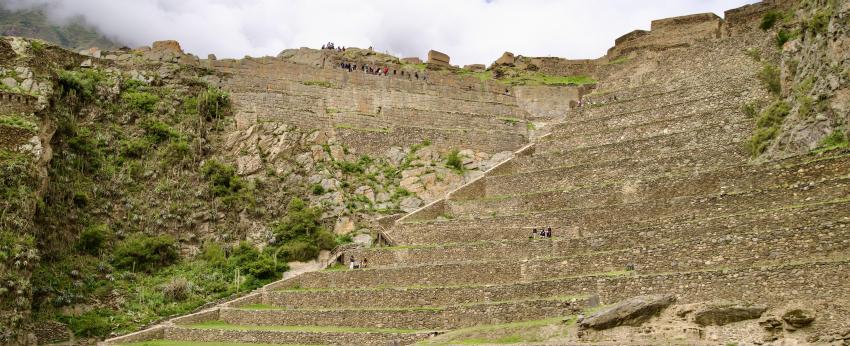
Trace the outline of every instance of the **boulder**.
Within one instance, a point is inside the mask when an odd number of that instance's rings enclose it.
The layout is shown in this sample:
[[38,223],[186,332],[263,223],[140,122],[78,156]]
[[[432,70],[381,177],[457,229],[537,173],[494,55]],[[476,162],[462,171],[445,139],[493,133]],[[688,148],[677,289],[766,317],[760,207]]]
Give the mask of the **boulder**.
[[810,311],[802,309],[792,309],[786,311],[782,316],[782,318],[786,323],[795,328],[802,328],[807,326],[811,324],[815,319],[815,315]]
[[486,66],[482,64],[469,64],[471,65],[466,65],[465,64],[464,69],[476,72],[484,71],[486,68]]
[[589,329],[602,330],[624,325],[629,326],[638,326],[657,315],[664,309],[673,303],[677,299],[672,295],[662,295],[647,295],[631,298],[620,302],[613,306],[598,312],[586,318],[578,324],[581,329]]
[[509,52],[504,52],[502,56],[495,61],[495,65],[514,65],[515,61],[515,56],[513,53]]
[[446,66],[450,66],[450,58],[447,54],[433,50],[428,51],[428,64],[432,64]]
[[207,59],[211,61],[213,61],[217,60],[217,58],[215,54],[208,54],[208,55]]
[[2,84],[7,87],[11,89],[15,88],[18,86],[18,82],[13,78],[11,77],[7,77],[2,79]]
[[422,60],[420,58],[416,57],[405,57],[407,58],[402,58],[401,61],[408,64],[421,64],[422,62]]
[[410,196],[401,201],[399,207],[404,211],[409,213],[414,211],[418,209],[423,205],[423,201],[417,197],[413,196]]
[[182,54],[184,53],[178,41],[172,40],[165,40],[163,41],[157,41],[153,43],[151,50],[155,52],[168,52],[176,54]]
[[359,234],[353,238],[353,242],[364,247],[371,247],[372,243],[372,236],[368,234]]
[[337,219],[337,222],[335,223],[334,232],[336,234],[347,234],[352,232],[357,228],[354,222],[351,218],[343,216]]
[[716,302],[709,303],[697,309],[694,314],[694,322],[701,326],[716,325],[720,326],[736,322],[747,320],[760,318],[767,308],[759,305],[750,305],[737,302]]

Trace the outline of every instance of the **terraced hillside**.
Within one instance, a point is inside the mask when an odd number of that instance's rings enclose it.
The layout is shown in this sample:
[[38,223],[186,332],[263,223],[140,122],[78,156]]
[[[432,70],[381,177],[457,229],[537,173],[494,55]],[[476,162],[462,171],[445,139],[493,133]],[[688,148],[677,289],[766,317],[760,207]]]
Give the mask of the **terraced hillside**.
[[[772,97],[761,81],[762,64],[746,52],[756,46],[769,50],[773,42],[761,32],[748,31],[653,51],[638,51],[619,67],[609,67],[596,92],[584,97],[584,106],[567,112],[547,135],[516,152],[513,158],[439,200],[396,221],[386,235],[393,246],[351,249],[338,258],[339,265],[272,284],[251,296],[111,342],[116,343],[155,339],[175,341],[313,344],[507,343],[549,342],[556,344],[750,344],[776,341],[842,343],[850,326],[850,175],[850,153],[839,151],[802,155],[768,162],[753,160],[747,142],[757,122],[745,105],[769,103]],[[580,328],[572,323],[597,308],[647,294],[673,294],[679,307],[658,317],[669,319],[642,327],[628,326],[603,330]],[[722,323],[697,324],[693,311],[720,301],[733,301],[747,307],[759,307],[759,316]],[[784,326],[779,315],[802,306],[814,319],[809,326]],[[552,238],[530,237],[532,228],[552,227]],[[363,269],[348,269],[351,259],[369,264]]]

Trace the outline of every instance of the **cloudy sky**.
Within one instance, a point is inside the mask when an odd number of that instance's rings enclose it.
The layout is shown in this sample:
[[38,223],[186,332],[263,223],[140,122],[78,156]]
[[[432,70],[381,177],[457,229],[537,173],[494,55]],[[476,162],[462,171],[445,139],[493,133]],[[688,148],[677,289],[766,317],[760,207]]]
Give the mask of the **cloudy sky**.
[[724,10],[752,3],[757,0],[0,0],[4,8],[15,9],[44,6],[51,19],[60,22],[80,17],[113,39],[131,46],[149,45],[154,40],[177,39],[185,50],[204,57],[210,52],[222,57],[233,57],[275,55],[283,49],[307,46],[316,48],[329,41],[346,46],[369,47],[401,56],[424,56],[430,48],[450,54],[453,64],[490,63],[507,50],[527,56],[556,56],[574,58],[593,58],[603,55],[617,37],[635,29],[649,29],[650,20],[693,13],[712,12],[722,16]]

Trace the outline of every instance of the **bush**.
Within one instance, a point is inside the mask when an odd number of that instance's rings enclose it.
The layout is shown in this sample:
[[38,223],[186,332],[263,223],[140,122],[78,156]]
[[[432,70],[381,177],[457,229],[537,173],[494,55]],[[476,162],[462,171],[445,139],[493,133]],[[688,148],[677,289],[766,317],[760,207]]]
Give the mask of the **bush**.
[[778,101],[763,110],[756,124],[756,129],[754,134],[749,143],[749,147],[751,152],[754,157],[761,155],[767,148],[772,140],[777,136],[784,120],[790,112],[790,106],[786,103],[782,101]]
[[262,253],[254,246],[247,242],[243,241],[233,250],[228,262],[232,268],[237,268],[244,269],[243,273],[250,276],[254,279],[263,280],[267,280],[276,278],[278,273],[286,270],[285,264],[276,264],[275,258],[270,255]]
[[192,285],[186,278],[182,277],[173,278],[173,279],[162,287],[162,292],[163,296],[167,302],[177,302],[186,300],[192,292]]
[[781,92],[780,71],[775,65],[769,64],[764,64],[758,76],[764,85],[769,91],[775,95],[779,95]]
[[179,257],[176,241],[172,236],[166,235],[157,236],[135,235],[123,241],[116,249],[114,255],[113,263],[117,268],[130,269],[134,268],[141,271],[151,272],[162,267],[170,265],[177,261]]
[[459,151],[455,149],[451,151],[448,155],[446,159],[446,166],[453,169],[457,171],[463,171],[463,162],[459,154]]
[[231,104],[229,96],[226,92],[216,88],[209,88],[198,96],[196,101],[194,101],[197,105],[197,114],[201,115],[207,120],[218,119],[226,115],[229,111]]
[[808,26],[814,33],[821,34],[825,34],[828,28],[830,20],[834,12],[831,7],[819,8],[809,22]]
[[179,133],[168,125],[156,119],[149,118],[142,121],[141,126],[145,132],[147,137],[150,138],[152,142],[157,144],[171,139],[175,139],[180,137]]
[[156,104],[160,101],[159,97],[151,93],[142,91],[130,91],[128,92],[122,93],[121,98],[123,102],[125,102],[130,109],[137,110],[146,113],[154,112]]
[[77,243],[77,248],[81,251],[94,256],[98,255],[100,249],[109,242],[112,237],[112,231],[104,224],[97,224],[99,225],[90,226],[86,228],[81,232],[80,237]]
[[322,212],[319,208],[309,207],[301,199],[293,198],[289,203],[286,217],[272,227],[275,238],[275,243],[279,245],[278,252],[284,254],[284,258],[291,260],[309,260],[315,258],[320,250],[329,250],[336,246],[335,238],[320,222]]
[[242,190],[245,186],[241,179],[235,174],[235,168],[231,165],[226,164],[213,160],[207,160],[201,168],[201,172],[210,185],[210,191],[213,196],[220,197],[225,197],[237,193]]
[[759,27],[765,31],[769,30],[775,26],[776,22],[782,19],[782,14],[777,11],[768,11],[763,17]]
[[778,32],[777,31],[776,42],[779,47],[785,46],[784,45],[784,44],[798,37],[800,35],[796,32],[790,32],[786,30],[783,29]]
[[200,257],[208,263],[209,265],[217,267],[223,267],[226,263],[226,256],[224,251],[221,246],[214,242],[208,240],[203,246],[201,252]]
[[326,192],[324,188],[321,184],[317,183],[311,186],[311,191],[313,195],[321,195],[325,193]]
[[66,97],[73,97],[85,100],[91,100],[96,93],[98,85],[106,79],[106,76],[100,71],[93,69],[88,69],[80,72],[63,70],[58,72],[58,83],[60,94]]
[[146,138],[134,138],[132,139],[123,140],[119,142],[119,149],[122,156],[128,158],[140,158],[144,156],[150,148],[151,144]]

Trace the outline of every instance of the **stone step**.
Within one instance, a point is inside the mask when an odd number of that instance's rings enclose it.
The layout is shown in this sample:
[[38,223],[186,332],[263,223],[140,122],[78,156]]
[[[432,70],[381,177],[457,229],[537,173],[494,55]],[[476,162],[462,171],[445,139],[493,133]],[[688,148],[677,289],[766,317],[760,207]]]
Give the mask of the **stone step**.
[[261,309],[241,308],[221,308],[219,319],[226,323],[237,325],[246,325],[329,326],[429,330],[440,330],[453,329],[485,324],[516,322],[529,319],[564,316],[576,313],[586,306],[585,300],[571,297],[554,297],[514,301],[456,305],[437,307],[382,308],[359,309],[345,308],[323,309],[292,309],[274,308],[271,304]]
[[547,147],[554,147],[577,148],[601,145],[679,132],[690,131],[709,126],[721,126],[749,119],[740,110],[740,106],[735,105],[731,106],[702,107],[692,110],[679,111],[672,109],[652,110],[645,112],[645,115],[638,116],[646,119],[613,118],[623,124],[616,124],[609,127],[592,125],[591,129],[583,126],[571,127],[565,130],[553,131],[551,135],[541,140],[538,144]]
[[846,257],[817,259],[813,256],[809,259],[792,262],[765,262],[749,267],[720,267],[704,270],[641,274],[634,272],[612,272],[593,275],[503,284],[448,286],[378,287],[367,289],[308,289],[284,290],[268,292],[269,299],[294,304],[319,304],[344,301],[352,306],[363,307],[405,307],[416,301],[419,305],[461,304],[524,299],[541,296],[598,295],[602,304],[614,302],[643,294],[668,293],[677,295],[680,302],[685,303],[719,299],[740,300],[756,303],[773,303],[793,297],[802,301],[827,297],[833,302],[850,299],[850,260]]
[[[619,181],[631,181],[664,174],[673,175],[683,175],[735,165],[746,160],[747,156],[739,143],[733,143],[725,146],[710,146],[703,148],[670,152],[665,156],[644,158],[640,156],[630,157],[614,160],[603,160],[583,163],[575,165],[528,171],[518,166],[502,168],[495,173],[487,174],[484,178],[484,193],[489,196],[513,195],[547,189],[563,189],[609,183]],[[506,165],[511,165],[510,160]]]
[[542,257],[524,261],[510,260],[491,260],[487,258],[471,258],[466,262],[439,264],[422,264],[412,263],[407,266],[392,268],[373,268],[306,273],[293,280],[301,287],[316,288],[366,288],[390,285],[411,286],[433,286],[503,284],[577,276],[598,275],[625,271],[631,265],[640,274],[690,270],[705,270],[718,267],[738,267],[755,265],[763,260],[791,262],[815,256],[850,255],[850,242],[845,241],[850,234],[847,222],[830,226],[793,227],[762,232],[727,236],[726,240],[696,238],[656,244],[637,244],[631,248],[595,252],[559,257]]
[[554,144],[550,145],[545,144],[535,148],[535,152],[531,155],[518,158],[517,162],[513,163],[518,171],[538,170],[555,167],[575,165],[603,160],[616,160],[638,156],[649,158],[665,157],[670,152],[689,150],[700,148],[719,147],[729,148],[731,144],[738,144],[738,149],[728,153],[736,158],[746,154],[745,142],[753,128],[751,120],[722,126],[710,126],[691,131],[672,133],[608,144],[578,148],[561,148]]
[[350,328],[328,328],[277,326],[246,326],[221,324],[220,326],[198,326],[194,325],[180,326],[167,326],[164,331],[164,338],[168,340],[210,342],[239,342],[273,344],[326,345],[384,345],[393,344],[408,345],[428,338],[438,334],[437,332],[427,331],[370,331],[365,329],[361,331]]
[[581,208],[597,205],[606,205],[624,203],[634,203],[645,200],[668,199],[689,196],[711,195],[717,193],[732,193],[819,180],[845,176],[850,170],[850,155],[846,155],[827,159],[786,165],[744,165],[719,168],[707,171],[683,172],[653,176],[641,176],[619,181],[606,181],[597,185],[574,187],[565,186],[561,183],[539,187],[527,186],[526,193],[518,195],[490,195],[492,190],[498,191],[499,187],[491,188],[487,179],[484,180],[484,195],[476,198],[468,195],[461,199],[448,198],[449,214],[459,217],[490,214],[494,212],[498,214],[513,214],[552,209]]
[[648,86],[642,87],[641,95],[622,99],[623,95],[616,92],[609,93],[608,99],[596,98],[593,93],[587,97],[589,104],[575,112],[575,116],[567,120],[568,123],[590,122],[607,120],[614,115],[625,114],[639,110],[662,108],[666,106],[684,104],[688,102],[698,104],[709,98],[717,98],[714,100],[731,106],[736,104],[740,107],[744,100],[756,99],[764,96],[763,92],[758,89],[758,81],[750,76],[745,76],[738,78],[727,78],[721,86],[710,80],[700,81],[696,83],[672,89],[660,89]]
[[[441,228],[465,230],[455,236],[445,233],[446,238],[437,243],[463,241],[468,242],[503,239],[505,234],[512,234],[516,237],[528,232],[530,227],[541,226],[550,226],[556,229],[580,232],[598,228],[612,228],[622,224],[638,227],[651,225],[665,219],[684,221],[709,218],[761,210],[773,210],[785,207],[841,200],[847,197],[850,187],[850,178],[845,177],[822,182],[811,182],[731,194],[721,193],[710,195],[681,197],[668,200],[655,200],[571,209],[551,209],[544,212],[537,211],[524,214],[498,215],[487,217],[461,218],[444,221],[402,223],[388,233],[399,245],[427,244],[434,243],[434,234],[419,226],[426,225],[437,225]],[[514,228],[514,232],[504,233],[496,230]]]
[[[623,250],[632,248],[637,244],[648,246],[703,239],[723,241],[740,238],[747,234],[763,234],[786,228],[817,227],[829,229],[836,225],[850,222],[850,216],[846,215],[850,207],[850,202],[843,201],[834,203],[809,205],[777,210],[730,215],[725,217],[681,222],[664,222],[646,227],[630,228],[626,226],[610,229],[591,229],[580,234],[561,229],[554,229],[552,239],[530,239],[530,230],[513,228],[481,230],[481,232],[501,233],[502,240],[390,247],[380,247],[347,251],[343,259],[346,266],[351,257],[360,260],[367,257],[370,268],[406,266],[425,263],[434,264],[461,263],[472,259],[511,260],[518,261],[546,257],[562,257]],[[443,241],[463,236],[464,229],[432,229],[434,241]]]

